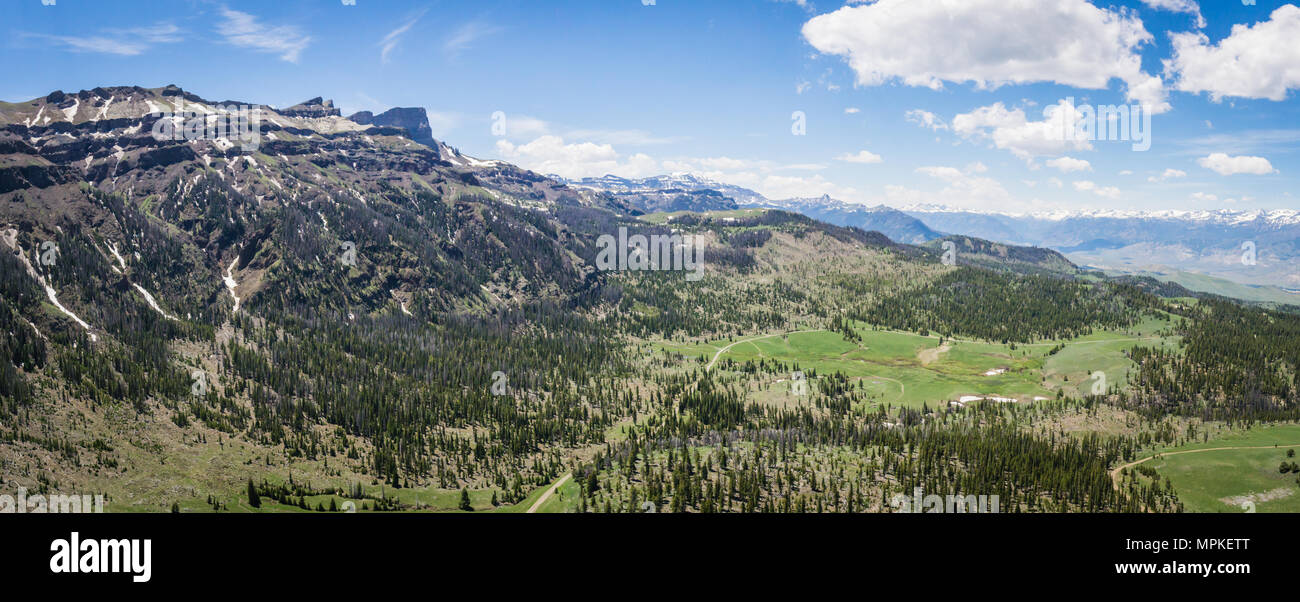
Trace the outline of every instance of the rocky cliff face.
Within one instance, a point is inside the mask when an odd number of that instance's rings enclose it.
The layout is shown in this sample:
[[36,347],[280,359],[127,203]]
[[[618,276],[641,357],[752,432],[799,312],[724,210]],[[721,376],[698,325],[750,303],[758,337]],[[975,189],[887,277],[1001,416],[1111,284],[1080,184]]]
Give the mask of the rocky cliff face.
[[363,125],[374,125],[394,127],[405,129],[413,140],[430,147],[434,147],[438,144],[434,141],[425,108],[394,108],[377,115],[369,111],[362,111],[350,116],[350,120]]
[[341,116],[341,111],[334,107],[332,100],[323,100],[320,96],[280,111],[285,116],[305,118],[317,118],[336,117]]

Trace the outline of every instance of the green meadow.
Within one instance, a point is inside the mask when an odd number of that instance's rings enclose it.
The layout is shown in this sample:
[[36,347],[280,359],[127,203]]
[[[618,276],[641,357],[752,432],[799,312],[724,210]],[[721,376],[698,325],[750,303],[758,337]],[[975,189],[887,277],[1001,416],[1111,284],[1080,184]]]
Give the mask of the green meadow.
[[[1300,512],[1300,473],[1280,473],[1279,466],[1283,461],[1300,463],[1300,425],[1275,425],[1236,431],[1206,441],[1168,449],[1164,455],[1146,462],[1163,478],[1168,478],[1187,510],[1195,512],[1246,512],[1241,503],[1252,502],[1256,512]],[[1171,453],[1191,450],[1214,450],[1179,454]],[[1297,456],[1288,458],[1287,450],[1296,450]],[[1214,449],[1223,447],[1264,449]]]
[[713,369],[726,370],[728,360],[739,364],[766,359],[780,361],[797,370],[822,375],[840,373],[863,382],[875,401],[914,407],[957,400],[965,396],[1013,398],[1022,402],[1054,397],[1060,389],[1070,398],[1090,393],[1093,373],[1104,372],[1108,383],[1122,386],[1132,365],[1123,352],[1135,345],[1176,345],[1177,337],[1161,337],[1156,333],[1168,323],[1153,318],[1125,332],[1099,332],[1067,341],[1052,341],[1029,344],[1001,344],[926,336],[918,334],[855,328],[862,337],[861,343],[846,341],[841,335],[827,331],[764,334],[689,344],[658,342],[652,344],[658,349],[682,354],[690,358],[704,357],[706,364],[718,356]]

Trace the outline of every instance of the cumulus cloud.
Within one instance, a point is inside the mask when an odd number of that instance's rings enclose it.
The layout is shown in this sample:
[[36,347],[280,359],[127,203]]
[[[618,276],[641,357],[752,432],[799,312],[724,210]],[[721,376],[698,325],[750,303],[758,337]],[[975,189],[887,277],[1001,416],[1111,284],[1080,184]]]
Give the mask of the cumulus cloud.
[[907,121],[935,131],[946,130],[950,126],[935,114],[931,112],[919,109],[914,109],[906,112],[904,117]]
[[1140,48],[1154,40],[1134,12],[1123,9],[1101,9],[1084,0],[1060,0],[1048,4],[1038,0],[974,0],[922,2],[911,0],[880,0],[874,3],[853,5],[810,19],[801,30],[806,40],[822,53],[843,57],[854,71],[858,85],[875,86],[898,80],[906,85],[941,89],[945,82],[970,83],[984,90],[1006,85],[1051,82],[1085,89],[1106,89],[1115,77],[1126,83],[1129,101],[1150,105],[1155,113],[1169,109],[1162,78],[1142,72]]
[[1274,11],[1269,20],[1251,26],[1239,24],[1233,26],[1230,35],[1215,46],[1203,32],[1176,33],[1171,35],[1173,57],[1164,61],[1166,75],[1170,76],[1176,89],[1191,93],[1207,92],[1216,103],[1225,97],[1264,98],[1275,101],[1284,101],[1289,90],[1300,88],[1300,35],[1300,8],[1288,3]]
[[952,123],[953,131],[964,137],[989,140],[997,148],[1007,150],[1019,157],[1028,161],[1038,156],[1057,156],[1073,150],[1092,150],[1092,144],[1083,136],[1067,136],[1066,132],[1077,132],[1084,115],[1069,101],[1062,101],[1055,105],[1048,106],[1044,111],[1045,118],[1041,121],[1030,121],[1022,109],[1009,109],[1000,102],[993,105],[978,108],[971,112],[955,116]]
[[1223,175],[1247,174],[1258,175],[1264,175],[1276,173],[1269,160],[1263,157],[1253,156],[1230,156],[1224,153],[1214,153],[1197,161],[1199,165]]
[[1205,20],[1200,11],[1198,3],[1194,0],[1141,0],[1144,4],[1153,9],[1162,10],[1178,13],[1190,14],[1196,17],[1196,26],[1203,29],[1206,25]]
[[1115,187],[1106,187],[1098,185],[1091,181],[1083,180],[1085,181],[1077,181],[1073,182],[1073,186],[1077,191],[1084,192],[1090,192],[1103,197],[1113,199],[1118,199],[1121,195],[1121,191]]
[[568,178],[596,177],[611,174],[626,177],[644,177],[657,174],[660,169],[657,161],[644,154],[636,154],[623,159],[612,145],[587,142],[568,144],[560,136],[544,135],[526,144],[516,145],[507,140],[499,140],[496,145],[498,153],[504,158],[531,170],[546,174],[553,174]]
[[846,154],[836,157],[836,160],[850,163],[863,164],[870,164],[879,163],[883,161],[881,156],[867,150],[863,150],[856,153]]
[[619,153],[613,145],[587,141],[567,142],[563,137],[547,134],[525,144],[516,144],[504,139],[497,142],[496,147],[499,157],[540,173],[557,175],[567,178],[597,177],[609,174],[631,178],[644,177],[666,173],[685,173],[752,189],[769,198],[814,197],[828,195],[841,200],[856,202],[863,198],[856,189],[839,185],[819,175],[788,175],[787,171],[817,171],[825,166],[808,164],[783,165],[764,160],[750,160],[723,156],[658,160],[644,153],[626,155]]
[[1065,173],[1080,171],[1090,171],[1092,167],[1089,161],[1065,156],[1050,160],[1045,163],[1050,167],[1055,168]]
[[1181,170],[1170,168],[1168,168],[1161,174],[1157,176],[1152,176],[1148,178],[1148,182],[1157,183],[1162,182],[1167,180],[1186,177],[1187,173]]

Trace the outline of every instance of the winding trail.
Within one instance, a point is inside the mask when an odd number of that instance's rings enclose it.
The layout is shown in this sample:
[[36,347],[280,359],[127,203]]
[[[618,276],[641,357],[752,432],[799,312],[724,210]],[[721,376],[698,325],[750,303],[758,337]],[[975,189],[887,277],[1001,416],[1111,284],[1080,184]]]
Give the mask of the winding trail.
[[719,349],[705,369],[706,371],[712,369],[715,364],[722,354],[726,352],[736,345],[775,337],[786,336],[795,334],[819,332],[829,332],[824,329],[815,329],[813,330],[807,330],[784,333],[779,333],[756,337],[748,339],[739,340]]
[[566,474],[558,480],[528,509],[526,513],[536,513],[539,509],[552,495],[559,487],[569,480],[571,473],[570,474]]
[[875,379],[892,382],[900,386],[900,396],[893,401],[896,402],[902,399],[906,392],[905,384],[901,381],[896,379],[875,375],[866,375],[868,376],[856,377],[862,380]]
[[1276,444],[1263,446],[1221,447],[1157,453],[1151,456],[1117,467],[1110,472],[1114,488],[1117,490],[1120,488],[1120,475],[1123,470],[1139,465],[1157,457],[1164,456],[1216,451],[1234,450],[1280,449],[1285,448],[1300,447],[1300,444]]

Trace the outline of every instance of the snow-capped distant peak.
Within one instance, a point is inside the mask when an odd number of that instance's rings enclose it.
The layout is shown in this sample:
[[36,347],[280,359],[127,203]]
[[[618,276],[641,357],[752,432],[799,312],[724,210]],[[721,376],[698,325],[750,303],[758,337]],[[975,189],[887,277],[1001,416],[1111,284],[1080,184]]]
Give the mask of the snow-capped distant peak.
[[1300,211],[1288,209],[1266,210],[1157,210],[1151,211],[1112,209],[1082,210],[1056,210],[1020,213],[948,207],[934,204],[914,204],[902,207],[901,211],[913,213],[963,213],[985,215],[998,215],[1019,218],[1029,218],[1047,221],[1061,221],[1069,219],[1145,219],[1191,221],[1230,225],[1251,223],[1258,221],[1280,225],[1300,225]]

